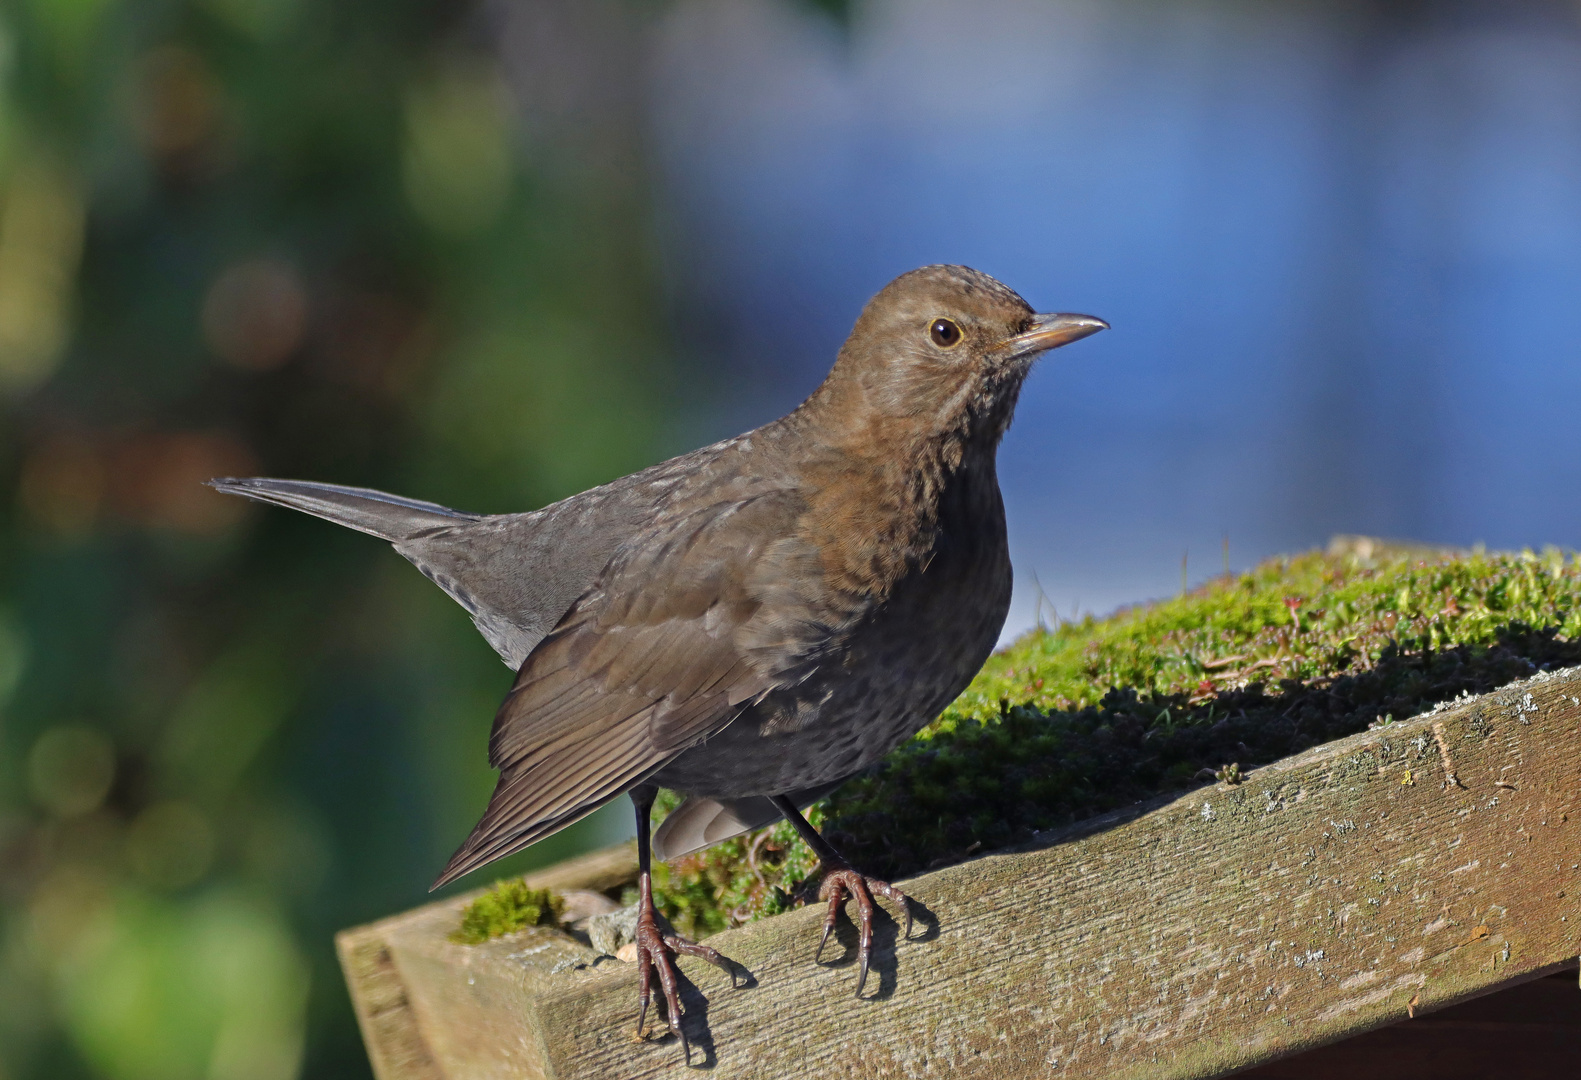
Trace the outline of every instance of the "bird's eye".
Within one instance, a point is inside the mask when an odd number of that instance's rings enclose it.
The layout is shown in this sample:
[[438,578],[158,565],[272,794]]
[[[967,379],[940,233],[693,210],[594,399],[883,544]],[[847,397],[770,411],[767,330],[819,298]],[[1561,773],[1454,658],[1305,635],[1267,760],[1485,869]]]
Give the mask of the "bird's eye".
[[934,344],[942,348],[950,348],[958,344],[963,339],[963,334],[958,324],[953,320],[946,318],[937,318],[930,324],[929,331],[930,337]]

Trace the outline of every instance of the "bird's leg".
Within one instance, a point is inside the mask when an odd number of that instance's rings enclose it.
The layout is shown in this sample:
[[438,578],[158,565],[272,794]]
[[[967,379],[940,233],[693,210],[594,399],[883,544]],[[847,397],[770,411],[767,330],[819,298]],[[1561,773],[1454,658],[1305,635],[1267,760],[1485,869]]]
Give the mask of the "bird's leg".
[[877,893],[897,903],[905,919],[902,938],[909,938],[912,927],[912,915],[907,896],[888,882],[866,876],[855,870],[812,826],[788,797],[781,795],[770,797],[774,804],[819,858],[823,874],[818,899],[829,904],[820,942],[814,959],[817,963],[848,895],[856,900],[858,908],[859,950],[859,971],[856,995],[861,996],[870,965],[873,934],[874,904],[871,893]]
[[651,785],[642,785],[629,791],[635,807],[639,869],[639,896],[635,935],[641,1002],[636,1034],[645,1039],[645,1021],[650,995],[654,995],[653,976],[656,972],[663,997],[668,1027],[678,1037],[688,1066],[690,1062],[690,1046],[681,1024],[683,1010],[680,1002],[674,954],[684,954],[700,957],[728,972],[735,987],[735,968],[723,955],[711,948],[663,931],[659,925],[652,893],[650,828],[651,808],[658,789]]

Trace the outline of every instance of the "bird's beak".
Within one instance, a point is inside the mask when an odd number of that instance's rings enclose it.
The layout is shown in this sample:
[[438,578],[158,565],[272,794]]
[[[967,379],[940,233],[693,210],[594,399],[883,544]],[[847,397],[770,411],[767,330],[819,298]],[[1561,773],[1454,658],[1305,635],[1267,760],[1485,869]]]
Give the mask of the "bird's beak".
[[1055,313],[1035,315],[1031,326],[1025,331],[1007,339],[997,349],[1005,359],[1026,357],[1065,345],[1103,330],[1109,329],[1109,324],[1100,319],[1082,314]]

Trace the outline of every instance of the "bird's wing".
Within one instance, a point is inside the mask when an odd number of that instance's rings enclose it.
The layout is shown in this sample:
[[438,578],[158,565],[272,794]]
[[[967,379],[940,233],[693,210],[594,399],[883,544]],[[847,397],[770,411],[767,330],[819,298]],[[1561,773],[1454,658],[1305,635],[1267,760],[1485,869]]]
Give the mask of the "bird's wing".
[[793,492],[776,490],[665,515],[636,541],[621,548],[600,577],[528,656],[494,722],[489,758],[502,775],[483,818],[449,863],[434,887],[527,845],[590,812],[651,774],[684,750],[723,728],[751,703],[800,677],[797,668],[828,634],[798,584],[822,578],[817,553],[794,533],[805,504]]
[[642,500],[611,498],[596,490],[531,513],[494,516],[448,528],[430,530],[394,545],[396,550],[464,607],[484,636],[514,672],[520,669],[534,648],[555,627],[577,599],[593,586],[622,543],[646,527],[653,516]]

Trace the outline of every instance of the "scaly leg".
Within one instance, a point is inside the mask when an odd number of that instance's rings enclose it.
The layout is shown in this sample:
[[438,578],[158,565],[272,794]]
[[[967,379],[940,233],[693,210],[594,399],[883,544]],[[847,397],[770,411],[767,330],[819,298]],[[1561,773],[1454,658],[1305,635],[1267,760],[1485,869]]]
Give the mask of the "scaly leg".
[[859,950],[859,973],[856,995],[861,996],[870,965],[873,934],[874,904],[871,894],[875,892],[896,902],[905,918],[902,939],[909,938],[912,927],[912,914],[907,897],[891,884],[859,873],[811,826],[788,796],[774,796],[770,799],[819,858],[824,872],[818,898],[829,904],[820,943],[814,957],[817,963],[848,895],[856,900],[858,908]]
[[645,1039],[645,1021],[650,995],[654,996],[653,975],[657,972],[659,988],[662,992],[668,1027],[679,1039],[686,1062],[690,1065],[690,1046],[681,1024],[683,1012],[679,997],[677,976],[673,954],[696,955],[728,972],[735,987],[735,970],[732,964],[715,950],[675,935],[665,934],[659,926],[652,895],[650,829],[651,808],[658,789],[650,785],[643,785],[629,791],[636,810],[639,871],[639,904],[635,933],[641,1002],[636,1034]]

